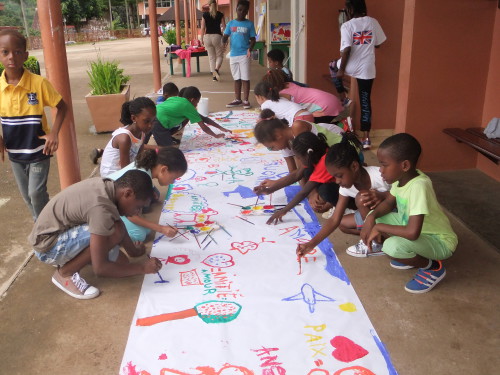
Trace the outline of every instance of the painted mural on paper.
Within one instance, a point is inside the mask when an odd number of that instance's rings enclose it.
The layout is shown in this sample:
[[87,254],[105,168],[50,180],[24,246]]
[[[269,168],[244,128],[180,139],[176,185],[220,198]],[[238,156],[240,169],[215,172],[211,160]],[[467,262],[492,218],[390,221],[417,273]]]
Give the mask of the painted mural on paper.
[[377,335],[329,242],[325,240],[302,261],[301,273],[295,254],[297,244],[307,241],[319,230],[319,223],[306,201],[284,217],[284,222],[277,225],[265,225],[267,218],[280,205],[286,204],[298,190],[298,186],[292,186],[271,196],[256,196],[251,189],[265,179],[275,179],[286,174],[286,167],[280,153],[270,151],[255,142],[252,131],[257,116],[255,112],[238,111],[212,114],[213,118],[234,132],[230,138],[215,139],[205,134],[195,125],[189,125],[185,131],[181,145],[189,164],[189,171],[176,182],[170,200],[164,203],[160,224],[168,223],[180,228],[180,235],[173,239],[157,236],[151,253],[165,264],[158,274],[145,276],[119,373],[123,375],[165,375],[170,374],[193,375],[347,375],[396,374],[386,350]]

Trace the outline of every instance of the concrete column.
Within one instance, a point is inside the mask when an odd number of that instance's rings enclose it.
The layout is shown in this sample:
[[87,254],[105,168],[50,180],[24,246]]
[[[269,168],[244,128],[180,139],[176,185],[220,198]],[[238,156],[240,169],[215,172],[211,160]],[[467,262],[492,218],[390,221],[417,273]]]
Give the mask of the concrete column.
[[61,4],[59,0],[38,0],[37,5],[40,22],[41,34],[46,71],[48,78],[56,90],[62,95],[63,99],[67,105],[67,112],[59,134],[59,147],[57,153],[58,166],[61,190],[66,187],[81,180],[74,119],[70,86],[65,43],[64,29],[61,8]]
[[156,93],[161,87],[161,73],[159,52],[158,37],[157,13],[156,6],[156,2],[157,1],[153,0],[149,2],[149,14],[151,37],[152,60],[153,72],[153,79],[154,89]]

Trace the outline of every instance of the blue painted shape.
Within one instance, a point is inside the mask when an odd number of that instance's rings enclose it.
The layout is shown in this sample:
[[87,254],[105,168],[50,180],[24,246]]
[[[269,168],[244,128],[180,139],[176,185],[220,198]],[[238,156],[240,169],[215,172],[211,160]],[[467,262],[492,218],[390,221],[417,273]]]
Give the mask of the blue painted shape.
[[384,358],[386,363],[389,375],[398,375],[397,371],[396,370],[393,365],[388,352],[385,346],[381,341],[374,330],[370,330],[370,332],[376,344]]
[[[224,196],[228,197],[231,194],[239,194],[241,198],[250,198],[258,196],[253,192],[253,190],[252,189],[241,185],[237,185],[239,186],[232,191],[224,192],[223,191]],[[260,195],[258,199],[264,199],[264,195]]]
[[[324,239],[318,246],[321,251],[325,254],[327,262],[325,269],[328,273],[344,282],[348,285],[350,285],[350,281],[333,250],[333,246],[328,239]],[[304,198],[303,204],[306,211],[312,220],[307,222],[306,219],[300,215],[298,211],[294,209],[294,211],[300,219],[303,224],[305,229],[310,236],[313,237],[320,231],[320,225],[316,217],[316,215],[309,204],[308,200]],[[287,197],[287,201],[290,202],[296,194],[300,191],[301,187],[299,186],[289,186],[285,188],[285,193]]]
[[310,314],[315,311],[315,306],[317,302],[332,302],[336,301],[332,298],[315,291],[313,287],[310,284],[306,283],[301,287],[301,292],[295,295],[282,299],[284,301],[292,301],[303,300],[308,306]]

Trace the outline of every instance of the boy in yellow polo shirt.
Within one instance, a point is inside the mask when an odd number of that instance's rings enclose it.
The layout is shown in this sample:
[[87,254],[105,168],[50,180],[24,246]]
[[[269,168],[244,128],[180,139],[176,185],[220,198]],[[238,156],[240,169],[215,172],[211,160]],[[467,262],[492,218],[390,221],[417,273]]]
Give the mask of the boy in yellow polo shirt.
[[[0,62],[6,67],[0,78],[0,114],[3,138],[0,134],[0,158],[4,161],[4,152],[7,151],[14,175],[20,191],[35,220],[49,199],[46,186],[50,164],[50,156],[58,149],[58,134],[66,113],[66,105],[61,96],[46,79],[25,69],[23,65],[29,56],[26,50],[26,40],[23,35],[14,30],[1,30],[0,35]],[[49,129],[44,112],[44,106],[57,107],[57,114],[52,129]]]

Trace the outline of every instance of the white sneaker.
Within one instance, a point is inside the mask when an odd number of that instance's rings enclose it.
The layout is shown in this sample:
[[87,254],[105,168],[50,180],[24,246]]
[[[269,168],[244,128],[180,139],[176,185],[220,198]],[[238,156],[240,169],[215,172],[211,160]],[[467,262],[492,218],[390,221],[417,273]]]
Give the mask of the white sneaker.
[[332,208],[322,214],[322,217],[325,219],[330,219],[332,216],[334,212],[335,208],[336,207],[332,207]]
[[[335,206],[329,210],[323,213],[322,216],[324,219],[328,219],[332,217],[335,210]],[[357,211],[349,208],[346,208],[344,212],[344,215],[351,214],[353,214]]]
[[356,257],[364,257],[373,256],[386,255],[382,250],[382,244],[379,244],[372,240],[372,251],[369,250],[368,245],[367,247],[361,239],[358,243],[346,249],[346,254]]
[[78,272],[76,272],[70,277],[63,277],[59,272],[59,270],[56,270],[52,277],[52,282],[60,289],[69,295],[75,298],[80,299],[91,299],[96,297],[100,294],[100,290],[90,285],[82,278],[80,276]]

